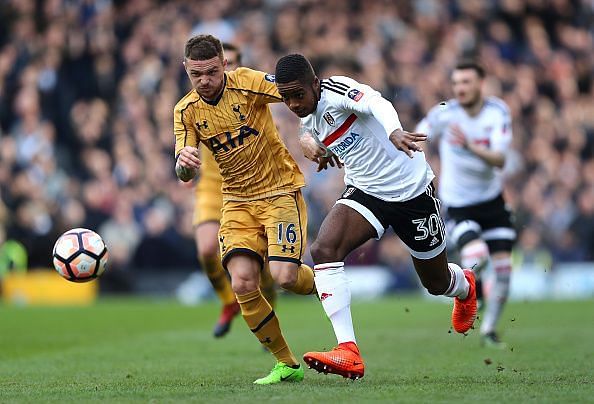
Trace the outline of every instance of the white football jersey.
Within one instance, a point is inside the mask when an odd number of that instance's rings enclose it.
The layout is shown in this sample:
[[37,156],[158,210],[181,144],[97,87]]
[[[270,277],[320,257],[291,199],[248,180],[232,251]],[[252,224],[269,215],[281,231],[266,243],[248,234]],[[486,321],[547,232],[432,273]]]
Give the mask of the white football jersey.
[[441,162],[441,171],[439,187],[439,196],[445,205],[452,207],[461,207],[473,205],[493,199],[502,192],[503,184],[501,169],[492,166],[468,150],[452,142],[451,125],[458,125],[467,138],[469,142],[482,145],[494,151],[507,152],[512,139],[510,111],[504,101],[496,97],[486,97],[481,111],[475,116],[469,116],[457,100],[450,100],[446,103],[434,106],[417,127],[415,131],[427,134],[430,141],[439,136],[439,150]]
[[422,152],[414,152],[414,158],[410,158],[403,152],[396,149],[388,138],[392,131],[401,127],[396,111],[390,102],[382,97],[379,92],[350,78],[342,76],[334,76],[321,81],[321,96],[315,112],[301,119],[302,131],[310,131],[319,142],[337,156],[344,165],[345,173],[344,182],[382,200],[391,202],[411,200],[421,194],[432,180],[434,175]]

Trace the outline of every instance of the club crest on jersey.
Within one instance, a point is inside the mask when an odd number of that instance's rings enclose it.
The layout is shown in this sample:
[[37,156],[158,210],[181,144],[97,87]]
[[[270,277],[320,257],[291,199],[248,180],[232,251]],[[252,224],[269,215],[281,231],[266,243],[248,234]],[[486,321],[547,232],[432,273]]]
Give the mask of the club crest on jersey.
[[352,99],[356,102],[357,102],[363,97],[364,93],[356,89],[352,89],[347,93],[348,97]]
[[239,104],[233,104],[232,107],[232,109],[240,121],[244,121],[246,118],[246,117],[241,111],[241,105]]
[[275,75],[271,74],[265,74],[264,78],[266,79],[264,80],[274,83],[275,81]]
[[336,123],[333,117],[330,113],[331,112],[325,112],[323,116],[324,120],[331,126],[335,126]]

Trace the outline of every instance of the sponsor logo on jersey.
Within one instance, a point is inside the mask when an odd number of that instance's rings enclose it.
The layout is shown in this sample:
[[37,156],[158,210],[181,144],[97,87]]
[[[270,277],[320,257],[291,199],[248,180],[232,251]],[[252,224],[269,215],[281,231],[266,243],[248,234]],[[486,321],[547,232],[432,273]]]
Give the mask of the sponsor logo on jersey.
[[364,95],[364,93],[356,89],[352,89],[347,93],[348,97],[352,99],[356,102],[358,102]]
[[264,78],[266,79],[264,80],[274,83],[275,81],[275,75],[271,74],[265,74]]
[[224,139],[218,139],[223,136],[217,136],[208,138],[210,148],[215,154],[222,150],[226,152],[237,147],[243,146],[244,140],[251,136],[259,136],[259,131],[248,126],[245,125],[240,128],[236,137],[232,136],[231,132],[224,132]]
[[330,113],[331,112],[325,112],[323,116],[324,120],[331,126],[335,126],[336,123],[333,117]]
[[360,134],[351,131],[348,135],[343,138],[340,142],[333,146],[328,148],[337,156],[341,157],[345,155],[363,139]]

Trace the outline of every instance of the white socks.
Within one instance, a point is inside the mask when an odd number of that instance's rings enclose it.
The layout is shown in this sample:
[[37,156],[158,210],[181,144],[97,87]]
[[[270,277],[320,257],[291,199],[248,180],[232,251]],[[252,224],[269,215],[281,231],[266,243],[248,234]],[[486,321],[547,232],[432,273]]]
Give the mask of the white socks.
[[472,269],[478,276],[488,265],[489,261],[489,250],[487,245],[482,239],[477,239],[467,244],[461,249],[460,254],[462,268]]
[[487,297],[485,312],[483,318],[480,329],[482,335],[494,331],[501,314],[509,293],[509,288],[511,273],[511,257],[493,260],[493,267],[495,275],[495,279],[490,292]]
[[350,309],[351,293],[348,280],[344,271],[344,262],[333,262],[329,263],[319,264],[314,266],[314,279],[320,300],[325,311],[332,324],[338,343],[349,342],[349,341],[356,342]]
[[448,263],[448,267],[450,271],[451,275],[451,279],[449,287],[444,294],[445,296],[452,297],[457,297],[463,300],[468,296],[469,288],[469,284],[466,278],[462,269],[457,264],[453,263]]

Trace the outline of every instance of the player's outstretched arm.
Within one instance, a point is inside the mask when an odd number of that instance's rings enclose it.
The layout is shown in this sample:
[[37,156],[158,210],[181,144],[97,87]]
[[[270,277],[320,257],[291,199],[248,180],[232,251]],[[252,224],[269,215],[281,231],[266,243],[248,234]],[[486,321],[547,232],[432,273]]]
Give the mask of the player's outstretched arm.
[[328,156],[328,151],[319,145],[314,138],[312,132],[303,132],[299,139],[300,146],[303,154],[306,158],[313,161],[317,161],[319,157]]
[[427,140],[427,135],[421,133],[409,132],[405,131],[402,129],[396,129],[390,134],[389,138],[390,140],[398,150],[405,152],[410,158],[413,158],[413,152],[416,151],[423,152],[422,147],[416,143],[422,142]]
[[199,159],[199,150],[195,147],[189,146],[185,146],[180,152],[177,158],[175,168],[176,174],[181,181],[187,182],[194,178],[197,172],[201,165],[201,161]]
[[499,168],[503,168],[505,161],[505,154],[501,152],[489,149],[480,145],[469,142],[465,134],[459,126],[455,124],[450,127],[453,142],[468,150],[483,160],[490,165]]
[[303,132],[300,137],[300,146],[305,157],[313,161],[318,163],[317,172],[328,169],[328,165],[333,167],[342,168],[343,166],[337,156],[332,153],[327,149],[323,148],[314,138],[310,132]]
[[339,169],[343,167],[343,163],[339,160],[338,156],[332,154],[329,156],[324,156],[320,157],[317,159],[318,165],[317,172],[328,169],[328,165],[329,165],[333,167],[337,167]]

